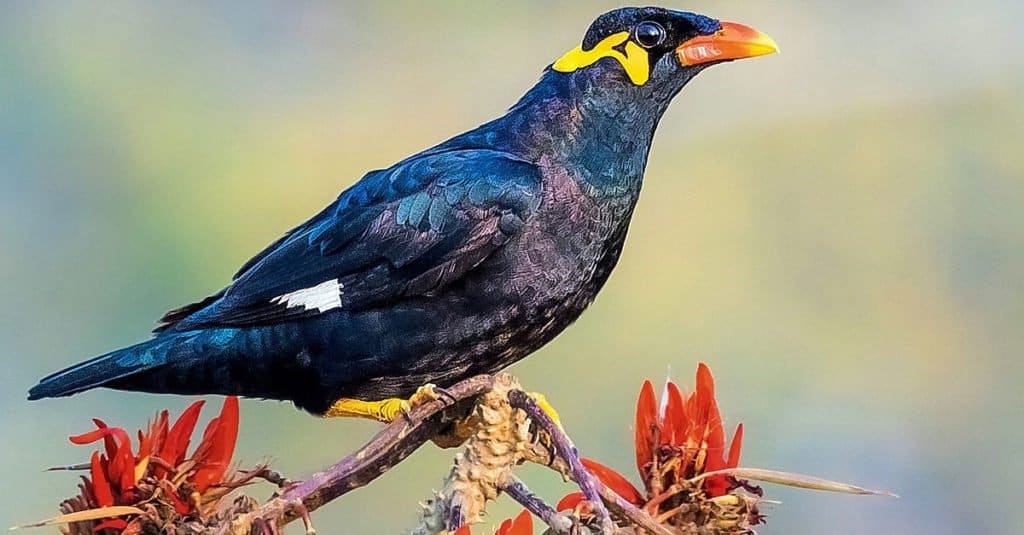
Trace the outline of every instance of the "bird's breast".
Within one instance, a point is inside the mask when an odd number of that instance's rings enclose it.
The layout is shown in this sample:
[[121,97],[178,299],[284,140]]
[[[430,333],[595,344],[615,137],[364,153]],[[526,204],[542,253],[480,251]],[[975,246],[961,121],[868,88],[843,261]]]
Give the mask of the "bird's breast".
[[578,181],[562,168],[546,167],[544,171],[543,198],[537,214],[529,221],[513,247],[509,247],[508,268],[509,289],[528,306],[545,309],[566,307],[581,310],[593,300],[618,257],[635,198],[601,199],[588,195]]

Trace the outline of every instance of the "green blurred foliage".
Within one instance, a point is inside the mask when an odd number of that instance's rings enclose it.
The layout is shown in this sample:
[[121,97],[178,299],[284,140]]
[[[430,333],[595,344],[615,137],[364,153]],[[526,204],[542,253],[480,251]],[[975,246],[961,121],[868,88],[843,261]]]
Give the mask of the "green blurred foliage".
[[[576,326],[514,370],[529,387],[548,393],[583,452],[629,472],[632,404],[642,379],[670,376],[688,385],[697,360],[707,361],[717,375],[724,415],[747,424],[744,465],[806,472],[896,491],[903,499],[865,499],[771,488],[768,533],[1021,533],[1024,523],[1009,510],[1021,479],[1024,294],[1024,60],[1015,52],[1023,6],[992,0],[963,3],[907,1],[838,4],[690,2],[683,7],[756,25],[781,43],[782,55],[714,68],[689,86],[663,121],[624,258],[604,293]],[[0,379],[4,434],[0,457],[10,498],[0,503],[0,525],[45,518],[75,485],[70,474],[41,474],[43,468],[88,458],[63,437],[87,428],[91,415],[131,427],[161,408],[183,409],[186,399],[110,392],[29,404],[23,394],[37,378],[72,362],[141,339],[162,311],[216,290],[249,255],[321,207],[363,174],[497,115],[533,82],[542,67],[576,43],[589,21],[613,2],[336,3],[263,1],[242,3],[6,2],[0,8],[0,331],[6,372]],[[250,464],[270,457],[282,472],[299,478],[346,454],[377,427],[366,422],[316,420],[283,403],[245,402],[239,457]],[[416,503],[438,485],[452,453],[428,447],[380,481],[315,514],[323,533],[397,533],[414,522]],[[526,478],[539,493],[557,499],[568,487],[540,470],[530,469]],[[494,517],[515,512],[502,500]]]

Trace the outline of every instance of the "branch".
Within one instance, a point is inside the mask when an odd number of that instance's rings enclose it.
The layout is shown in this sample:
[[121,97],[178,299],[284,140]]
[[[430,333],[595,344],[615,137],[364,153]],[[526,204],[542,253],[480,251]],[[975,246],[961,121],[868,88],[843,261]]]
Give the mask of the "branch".
[[[622,498],[598,479],[587,469],[582,464],[575,448],[562,428],[549,417],[532,398],[520,391],[509,394],[512,403],[526,412],[543,431],[549,435],[560,457],[569,464],[568,472],[564,466],[560,468],[548,463],[554,469],[576,481],[594,509],[599,518],[607,519],[609,514],[604,505],[616,512],[616,516],[628,521],[632,525],[640,527],[655,535],[674,535],[673,533],[644,511]],[[602,529],[607,529],[608,524],[602,521]],[[550,526],[555,527],[551,522],[547,522]]]
[[588,500],[592,502],[593,511],[602,533],[611,533],[615,530],[608,511],[604,506],[599,488],[603,485],[583,465],[575,447],[559,425],[554,422],[529,395],[521,390],[510,391],[508,396],[512,406],[521,410],[539,427],[543,429],[550,437],[555,453],[568,464],[570,475],[577,483]]
[[506,494],[543,521],[551,528],[551,533],[558,535],[571,535],[576,524],[569,516],[560,514],[540,498],[533,494],[522,481],[513,476],[512,480],[505,483],[502,489]]
[[277,496],[255,511],[237,516],[220,533],[224,535],[273,534],[292,521],[303,519],[308,533],[313,533],[309,513],[357,488],[365,486],[402,461],[430,439],[443,446],[463,446],[440,491],[424,504],[419,526],[410,531],[414,535],[434,535],[453,531],[463,525],[482,521],[485,505],[504,491],[548,524],[552,533],[561,535],[579,532],[579,523],[567,515],[561,514],[527,489],[513,473],[514,468],[525,462],[545,465],[577,483],[591,504],[597,531],[604,535],[633,532],[629,530],[616,530],[609,509],[625,524],[640,527],[655,535],[672,535],[648,514],[616,495],[586,469],[569,437],[518,383],[512,375],[500,374],[496,376],[477,376],[461,382],[444,392],[452,399],[428,402],[413,409],[405,418],[388,424],[363,447],[322,472],[315,474],[305,481],[288,486]]
[[387,425],[364,446],[327,469],[300,483],[288,487],[278,496],[253,513],[236,518],[230,525],[229,534],[246,534],[257,519],[279,527],[307,515],[327,503],[355,489],[365,486],[402,461],[427,441],[444,433],[453,420],[446,415],[448,408],[465,411],[474,398],[491,389],[493,376],[477,376],[458,383],[447,391],[455,401],[433,401],[415,407],[408,415]]

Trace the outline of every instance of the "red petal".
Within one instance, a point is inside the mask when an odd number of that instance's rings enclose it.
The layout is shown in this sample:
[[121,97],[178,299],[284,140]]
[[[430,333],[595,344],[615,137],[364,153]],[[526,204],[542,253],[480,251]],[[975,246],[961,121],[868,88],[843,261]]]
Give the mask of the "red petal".
[[696,388],[698,393],[713,398],[715,386],[713,377],[708,366],[702,362],[697,365],[698,366],[696,378]]
[[708,421],[709,411],[715,397],[714,388],[714,382],[710,371],[704,363],[699,363],[696,375],[696,386],[692,395],[688,401],[693,419],[696,426],[701,427]]
[[695,405],[696,411],[693,421],[694,428],[690,438],[695,442],[694,446],[707,448],[708,453],[720,457],[724,456],[725,442],[725,437],[721,418],[715,397],[715,387],[713,378],[709,369],[704,363],[699,363],[696,378],[696,389],[693,397],[690,401]]
[[[139,445],[138,452],[135,458],[133,468],[133,483],[137,483],[145,475],[148,470],[149,463],[153,447],[153,440],[151,432],[145,434],[139,430]],[[148,428],[152,431],[152,425]]]
[[720,455],[716,455],[710,452],[708,452],[705,458],[704,466],[702,468],[702,472],[712,472],[726,468],[725,459]]
[[202,442],[198,448],[194,457],[198,467],[193,478],[197,491],[202,493],[212,485],[219,483],[222,479],[230,463],[236,445],[239,422],[239,409],[238,398],[234,396],[228,396],[225,400],[220,416],[210,422]]
[[138,431],[138,452],[136,458],[136,462],[140,461],[144,458],[149,457],[153,452],[155,429],[155,424],[149,424],[145,432],[141,430]]
[[713,498],[725,495],[728,489],[728,484],[726,480],[723,476],[713,476],[705,479],[705,488],[708,496]]
[[726,462],[727,468],[734,468],[738,467],[741,453],[743,434],[744,428],[742,423],[738,423],[731,442],[727,461]]
[[644,501],[641,493],[623,476],[614,470],[596,461],[584,458],[580,460],[594,475],[608,487],[620,496],[630,502],[636,505],[641,505]]
[[714,452],[716,456],[723,457],[725,453],[725,435],[723,423],[718,407],[717,401],[712,398],[708,413],[706,440],[709,451]]
[[686,412],[685,404],[681,393],[678,387],[674,383],[670,382],[666,384],[666,410],[664,415],[660,440],[662,444],[680,445],[684,442],[689,423]]
[[115,453],[113,458],[107,460],[108,464],[107,465],[106,474],[112,487],[116,490],[125,490],[125,487],[121,486],[123,473],[126,469],[124,465],[124,460],[122,455],[119,451]]
[[72,443],[79,445],[83,445],[95,442],[101,439],[105,441],[105,447],[108,457],[113,457],[116,452],[118,443],[114,440],[114,436],[123,443],[129,441],[129,437],[127,433],[124,429],[117,427],[109,427],[100,420],[94,418],[94,422],[98,427],[97,429],[80,435],[70,436],[69,439]]
[[123,530],[127,528],[128,523],[125,519],[119,518],[112,519],[106,520],[96,525],[92,530],[97,533],[105,529]]
[[653,461],[653,455],[658,427],[658,408],[654,388],[650,381],[645,381],[642,387],[637,404],[635,423],[635,446],[637,467],[642,479],[645,478],[644,468]]
[[581,492],[574,492],[565,496],[557,503],[556,508],[557,511],[566,511],[575,509],[581,502],[585,500],[585,495]]
[[454,535],[471,535],[471,531],[469,525],[464,525],[461,527],[452,534]]
[[[104,436],[104,444],[108,458],[113,458],[117,448],[116,443],[112,435],[108,434]],[[99,430],[109,427],[102,420],[95,418],[92,420]]]
[[109,427],[100,420],[93,420],[99,428],[94,431],[80,435],[69,437],[74,444],[87,444],[102,439],[105,443],[105,448],[109,452],[113,449],[112,455],[108,454],[108,461],[104,471],[110,483],[115,483],[122,491],[134,485],[134,457],[131,451],[131,444],[129,436],[124,429],[117,427]]
[[[709,496],[713,497],[722,496],[727,492],[729,487],[727,478],[724,476],[709,476],[704,481],[704,487]],[[705,464],[703,468],[704,472],[712,472],[726,468],[725,462],[721,456],[709,453],[705,460]]]
[[90,465],[92,489],[99,507],[114,506],[114,499],[112,490],[106,474],[101,462],[99,452],[93,452]]
[[[167,410],[163,410],[158,415],[155,422],[150,428],[150,458],[155,457],[160,457],[160,453],[167,438],[169,426],[169,414]],[[160,464],[150,465],[152,475],[157,478],[163,478],[166,474],[166,469]]]
[[135,484],[135,456],[133,455],[130,442],[125,442],[118,447],[117,457],[120,471],[118,475],[120,479],[119,486],[122,492],[132,488]]
[[70,436],[69,439],[72,443],[79,445],[83,445],[91,443],[101,439],[101,438],[105,437],[108,432],[102,428],[78,435]]
[[149,433],[152,441],[151,453],[155,453],[160,451],[167,436],[168,428],[169,414],[167,410],[163,410],[158,415]]
[[200,400],[189,406],[181,415],[168,432],[158,456],[172,466],[176,466],[184,460],[185,454],[204,402]]
[[513,520],[505,520],[494,535],[533,535],[533,522],[529,511],[525,510]]

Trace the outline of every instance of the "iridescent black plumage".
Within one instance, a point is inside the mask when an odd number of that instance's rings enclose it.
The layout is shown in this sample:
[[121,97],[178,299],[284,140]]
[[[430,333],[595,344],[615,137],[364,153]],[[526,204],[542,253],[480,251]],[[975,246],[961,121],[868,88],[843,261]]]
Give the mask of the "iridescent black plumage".
[[244,266],[227,289],[199,303],[169,313],[152,340],[105,355],[45,378],[30,393],[31,398],[69,395],[95,387],[187,394],[234,394],[291,401],[317,414],[342,397],[373,400],[408,395],[423,383],[449,384],[475,373],[494,372],[531,353],[559,334],[592,302],[618,260],[639,191],[654,131],[671,98],[705,65],[683,67],[671,53],[674,46],[690,38],[719,30],[718,21],[702,16],[653,8],[627,8],[604,15],[595,22],[584,39],[584,48],[646,20],[656,21],[670,32],[663,50],[650,49],[650,81],[640,86],[630,82],[619,63],[610,57],[569,74],[548,69],[539,82],[504,116],[385,169],[369,173],[317,216],[288,233]]

